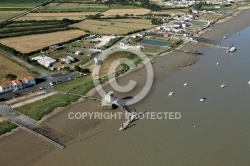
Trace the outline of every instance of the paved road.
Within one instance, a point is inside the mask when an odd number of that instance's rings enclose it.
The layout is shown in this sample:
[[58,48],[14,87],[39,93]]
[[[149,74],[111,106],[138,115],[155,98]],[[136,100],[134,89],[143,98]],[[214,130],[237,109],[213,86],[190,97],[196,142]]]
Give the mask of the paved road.
[[39,125],[39,123],[33,119],[30,118],[20,113],[13,110],[9,107],[5,105],[5,104],[1,102],[0,105],[0,114],[3,118],[4,117],[11,122],[14,122],[12,123],[16,124],[21,127],[26,127],[30,129],[32,129]]

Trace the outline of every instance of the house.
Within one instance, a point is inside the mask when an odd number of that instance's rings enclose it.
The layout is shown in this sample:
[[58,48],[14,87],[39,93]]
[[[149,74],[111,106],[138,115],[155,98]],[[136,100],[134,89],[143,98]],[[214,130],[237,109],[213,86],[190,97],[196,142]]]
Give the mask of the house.
[[0,84],[0,93],[7,92],[15,89],[15,88],[12,81],[8,81],[10,82],[7,82]]
[[21,90],[23,87],[22,83],[18,80],[15,80],[11,82],[14,84],[15,88],[15,90]]
[[26,77],[25,77],[19,80],[15,80],[6,82],[2,84],[0,84],[0,93],[2,93],[10,91],[15,91],[20,90],[27,87],[32,86],[36,84],[35,80],[32,76],[28,76]]
[[22,88],[28,87],[32,86],[36,84],[35,79],[31,76],[27,76],[22,79],[20,79],[20,80],[22,84]]
[[128,41],[126,40],[124,40],[120,42],[120,46],[129,46],[130,45]]
[[56,63],[56,60],[52,58],[45,56],[39,56],[32,58],[32,60],[37,61],[39,64],[48,68],[52,66],[52,64]]
[[169,33],[165,33],[164,32],[163,37],[169,37],[171,35]]

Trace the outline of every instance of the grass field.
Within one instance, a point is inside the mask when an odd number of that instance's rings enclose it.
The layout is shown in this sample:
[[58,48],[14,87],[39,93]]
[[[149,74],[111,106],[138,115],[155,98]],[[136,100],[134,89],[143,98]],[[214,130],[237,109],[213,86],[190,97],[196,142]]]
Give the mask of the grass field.
[[[116,63],[117,67],[118,66],[114,72],[112,72],[112,73],[123,70],[124,68],[125,67],[121,64],[120,63],[122,60],[122,58],[133,61],[136,64],[142,60],[136,55],[132,53],[124,51],[120,51],[109,55],[108,56],[103,62],[103,63],[100,68],[99,75],[99,77],[103,77],[108,75],[109,74],[109,70],[112,63]],[[93,64],[88,67],[90,71],[93,71],[95,65]]]
[[106,11],[102,13],[104,16],[114,16],[118,14],[119,15],[131,14],[136,15],[143,15],[149,13],[150,11],[149,9],[139,8],[137,9],[111,9]]
[[30,9],[43,3],[46,0],[36,0],[36,2],[35,2],[31,0],[20,0],[16,1],[12,0],[0,0],[0,11],[25,11]]
[[37,12],[102,12],[108,10],[108,6],[100,4],[90,4],[72,3],[50,3],[50,4],[36,11]]
[[21,11],[0,11],[0,22],[4,21],[12,17],[21,13],[23,12]]
[[49,33],[59,31],[68,30],[73,29],[67,25],[69,25],[77,22],[78,21],[64,20],[57,20],[35,21],[33,20],[29,21],[25,20],[27,21],[16,21],[12,23],[7,25],[0,29],[0,38],[3,38],[21,36],[27,35],[38,34]]
[[[79,97],[80,96],[76,96],[67,94],[55,94],[57,95],[50,96],[42,100],[17,108],[15,109],[20,112],[21,112],[26,115],[27,115],[36,120],[40,120],[43,116],[51,112],[56,108],[59,107],[63,107],[68,105],[72,102],[78,101]],[[80,94],[84,94],[94,87],[93,82],[92,84],[92,79],[88,77],[83,77],[78,79],[74,80],[55,86],[55,89],[66,92],[70,92]]]
[[17,127],[18,126],[8,121],[2,121],[4,122],[0,122],[0,135],[4,134],[5,133],[9,132],[13,129]]
[[110,33],[119,34],[126,34],[131,31],[150,28],[154,27],[154,25],[152,25],[150,20],[144,19],[113,19],[111,20],[106,20],[102,21],[96,20],[85,20],[79,23],[78,23],[71,25],[70,26],[79,28],[83,30],[89,31],[94,33],[105,34],[112,34]]
[[22,17],[17,20],[61,20],[65,18],[67,18],[73,20],[81,20],[86,18],[86,16],[90,15],[94,15],[98,13],[96,12],[72,12],[68,13],[67,12],[63,13],[30,13],[25,16]]
[[17,75],[18,78],[21,78],[26,76],[31,75],[35,76],[36,74],[31,72],[27,69],[25,67],[21,66],[20,65],[5,57],[1,55],[0,56],[0,83],[7,81],[9,81],[5,79],[5,75],[9,74],[10,73]]
[[29,53],[29,52],[41,49],[45,47],[69,40],[80,36],[85,34],[86,33],[80,30],[68,30],[70,31],[66,31],[50,33],[34,35],[30,35],[18,37],[8,38],[4,39],[0,39],[0,43],[1,43],[4,45],[6,45],[15,49],[23,53]]

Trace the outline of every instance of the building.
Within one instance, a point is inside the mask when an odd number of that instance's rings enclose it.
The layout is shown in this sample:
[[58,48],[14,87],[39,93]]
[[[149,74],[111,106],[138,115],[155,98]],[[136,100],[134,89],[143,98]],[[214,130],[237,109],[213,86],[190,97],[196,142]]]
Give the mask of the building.
[[31,76],[26,76],[28,77],[24,77],[24,78],[20,80],[22,84],[22,86],[23,88],[32,86],[36,84],[35,79]]
[[14,85],[12,81],[8,81],[10,82],[7,82],[0,84],[0,93],[11,91],[15,89]]
[[15,90],[20,90],[24,87],[23,86],[22,82],[18,80],[15,80],[11,82],[14,84],[15,88]]
[[25,77],[19,80],[16,80],[10,81],[0,84],[0,93],[8,92],[11,91],[15,91],[20,90],[24,88],[32,86],[36,84],[35,80],[32,76],[29,76]]
[[129,46],[130,45],[128,41],[126,40],[124,40],[120,42],[120,46]]
[[94,58],[94,61],[96,65],[101,65],[102,64],[102,60],[98,60],[97,58]]
[[45,56],[39,56],[32,58],[32,60],[37,61],[39,64],[48,68],[52,66],[52,64],[56,63],[56,60],[52,58]]

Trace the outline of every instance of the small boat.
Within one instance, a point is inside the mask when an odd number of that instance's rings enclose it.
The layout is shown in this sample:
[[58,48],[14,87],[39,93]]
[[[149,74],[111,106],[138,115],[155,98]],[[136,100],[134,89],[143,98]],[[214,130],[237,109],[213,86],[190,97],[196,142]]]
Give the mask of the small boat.
[[218,62],[216,63],[217,67],[220,63]]
[[250,86],[250,81],[248,83]]
[[173,96],[175,93],[174,92],[170,92],[168,96]]
[[184,83],[184,86],[187,86],[188,84],[189,83]]
[[228,49],[227,47],[227,52],[235,52],[236,51],[236,47],[229,47]]
[[154,64],[155,62],[156,61],[151,61],[151,64]]
[[199,100],[202,102],[206,100],[208,98],[204,97],[203,97]]
[[237,34],[240,35],[240,33]]
[[226,86],[224,82],[220,87],[223,88]]
[[226,39],[226,36],[224,36],[223,39]]

